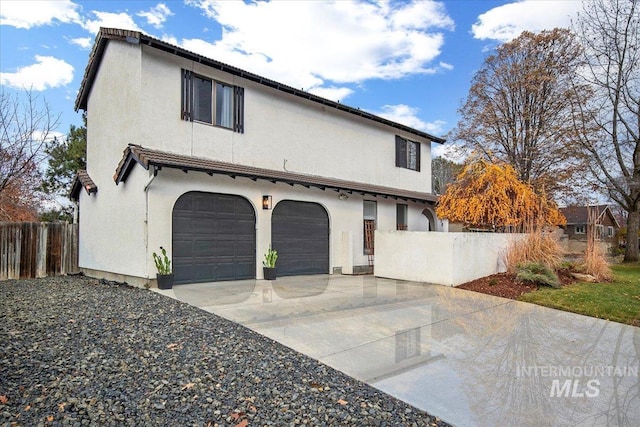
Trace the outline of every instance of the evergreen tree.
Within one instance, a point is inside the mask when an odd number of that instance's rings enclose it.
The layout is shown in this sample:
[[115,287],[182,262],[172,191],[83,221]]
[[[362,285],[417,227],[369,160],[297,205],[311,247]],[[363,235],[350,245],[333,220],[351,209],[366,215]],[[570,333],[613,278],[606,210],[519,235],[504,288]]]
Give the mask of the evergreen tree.
[[[64,141],[56,139],[46,145],[45,150],[48,156],[48,165],[43,182],[42,187],[43,191],[49,195],[56,196],[68,197],[74,179],[78,170],[82,169],[86,169],[86,115],[83,115],[83,125],[79,127],[71,125],[69,132]],[[71,220],[72,216],[72,207],[68,206],[60,209],[48,211],[41,214],[41,220]]]

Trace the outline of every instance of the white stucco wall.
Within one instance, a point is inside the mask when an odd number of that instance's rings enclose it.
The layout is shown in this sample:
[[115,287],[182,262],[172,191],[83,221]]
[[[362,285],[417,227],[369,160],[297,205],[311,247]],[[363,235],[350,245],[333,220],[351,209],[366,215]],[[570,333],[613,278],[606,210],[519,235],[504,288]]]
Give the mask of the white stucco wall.
[[[210,176],[204,173],[192,172],[186,174],[180,171],[167,169],[161,171],[149,187],[149,229],[148,256],[161,245],[170,249],[172,234],[172,213],[175,202],[184,192],[195,191],[240,195],[246,198],[254,207],[256,215],[256,278],[262,278],[262,259],[271,242],[271,217],[273,210],[262,210],[261,203],[263,195],[271,195],[274,208],[281,200],[291,200],[317,203],[324,207],[329,217],[330,237],[329,244],[330,268],[329,273],[343,265],[344,232],[350,232],[352,240],[350,257],[354,266],[367,265],[368,259],[363,250],[363,196],[349,195],[348,200],[341,200],[338,193],[332,190],[308,189],[304,187],[258,180],[255,182],[249,179],[241,178],[234,179],[221,175]],[[396,230],[396,200],[380,198],[376,200],[378,207],[378,219],[377,228],[381,230]],[[425,225],[420,213],[425,205],[417,203],[409,203],[409,229],[424,230]],[[150,275],[155,274],[153,264],[148,262]],[[375,200],[369,196],[368,200]]]
[[[140,138],[130,141],[148,147],[184,154],[270,169],[330,177],[422,192],[431,192],[431,147],[429,141],[402,131],[254,83],[146,46],[142,46],[140,93],[140,114],[135,114],[140,132]],[[180,120],[181,90],[181,68],[190,69],[199,74],[219,81],[244,87],[245,130],[242,134],[206,124]],[[421,172],[395,167],[395,134],[421,143]]]
[[126,144],[139,140],[138,116],[131,113],[140,109],[140,68],[130,64],[140,64],[141,56],[138,46],[123,43],[109,44],[100,69],[111,72],[98,72],[89,99],[87,111],[87,171],[98,187],[98,193],[90,196],[81,190],[79,217],[79,267],[87,269],[110,272],[114,275],[122,275],[122,281],[129,275],[143,277],[147,275],[145,246],[146,232],[144,220],[145,210],[145,199],[138,190],[147,178],[148,172],[142,169],[133,171],[127,182],[116,187],[113,176]]
[[[155,277],[155,268],[151,254],[163,245],[172,256],[172,221],[173,207],[178,198],[186,192],[193,191],[239,195],[246,198],[253,205],[256,216],[256,278],[262,278],[262,258],[271,242],[271,217],[273,210],[263,210],[261,206],[262,195],[272,195],[273,208],[283,199],[319,203],[328,212],[330,232],[329,245],[330,267],[327,273],[342,267],[346,256],[353,266],[368,266],[368,257],[363,250],[363,196],[349,195],[348,200],[341,200],[337,192],[271,182],[241,178],[233,179],[223,175],[210,176],[204,173],[162,169],[156,178],[137,164],[126,182],[117,186],[112,182],[99,189],[98,195],[89,196],[82,192],[80,221],[81,227],[80,266],[91,271],[106,272],[122,275],[114,278],[140,285]],[[377,230],[396,230],[396,200],[366,197],[377,202],[378,219]],[[421,212],[425,205],[409,202],[409,215],[408,226],[410,230],[426,230],[428,225]],[[351,235],[351,242],[344,241],[344,234]],[[88,238],[83,233],[92,234]]]
[[373,273],[379,277],[425,282],[450,286],[454,286],[485,276],[506,271],[503,257],[510,241],[522,238],[523,235],[494,233],[457,233],[394,231],[376,231],[376,261]]

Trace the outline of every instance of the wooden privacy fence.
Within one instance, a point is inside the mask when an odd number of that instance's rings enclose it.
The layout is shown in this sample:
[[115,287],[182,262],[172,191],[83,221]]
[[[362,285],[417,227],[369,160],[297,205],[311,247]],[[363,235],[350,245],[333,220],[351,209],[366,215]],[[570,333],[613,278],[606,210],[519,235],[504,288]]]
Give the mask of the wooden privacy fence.
[[78,225],[61,222],[51,223],[21,222],[0,222],[0,280],[52,276],[78,272]]

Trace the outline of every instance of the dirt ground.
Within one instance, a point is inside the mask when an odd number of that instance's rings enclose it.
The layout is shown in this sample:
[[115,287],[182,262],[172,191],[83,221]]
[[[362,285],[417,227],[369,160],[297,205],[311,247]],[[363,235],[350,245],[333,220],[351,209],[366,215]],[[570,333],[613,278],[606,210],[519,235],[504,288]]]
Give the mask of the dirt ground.
[[[517,281],[515,273],[500,273],[471,281],[458,286],[458,288],[487,294],[512,299],[516,299],[525,293],[531,292],[538,289],[538,285],[524,282]],[[569,271],[560,269],[562,270],[557,271],[562,287],[575,282]]]

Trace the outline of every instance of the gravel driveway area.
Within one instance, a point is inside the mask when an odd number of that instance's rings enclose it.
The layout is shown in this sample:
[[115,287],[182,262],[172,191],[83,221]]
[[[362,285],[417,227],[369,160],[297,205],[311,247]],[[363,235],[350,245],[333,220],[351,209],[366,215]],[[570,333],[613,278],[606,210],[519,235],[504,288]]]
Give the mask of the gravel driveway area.
[[447,426],[445,422],[235,323],[151,291],[84,277],[55,277],[51,278],[0,282],[0,422],[4,425],[42,426],[129,425],[233,426],[292,425]]

